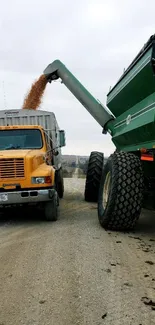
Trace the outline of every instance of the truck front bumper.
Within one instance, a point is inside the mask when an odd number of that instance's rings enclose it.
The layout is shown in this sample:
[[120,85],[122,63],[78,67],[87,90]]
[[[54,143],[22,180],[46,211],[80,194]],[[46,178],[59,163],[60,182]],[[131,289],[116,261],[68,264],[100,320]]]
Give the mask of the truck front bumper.
[[23,191],[10,192],[0,193],[0,206],[9,205],[19,204],[32,203],[38,203],[47,201],[52,200],[53,197],[55,192],[55,189],[42,189],[38,190],[37,189],[33,190]]

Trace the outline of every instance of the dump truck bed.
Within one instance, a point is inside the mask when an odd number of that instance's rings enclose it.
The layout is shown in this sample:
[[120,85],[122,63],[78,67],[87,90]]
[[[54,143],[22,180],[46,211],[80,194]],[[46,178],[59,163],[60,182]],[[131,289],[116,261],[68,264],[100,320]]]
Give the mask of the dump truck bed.
[[56,115],[52,112],[44,111],[40,110],[22,109],[13,109],[11,110],[0,110],[0,126],[15,125],[41,125],[44,129],[48,129],[50,130],[54,129],[55,124],[57,124],[55,116]]

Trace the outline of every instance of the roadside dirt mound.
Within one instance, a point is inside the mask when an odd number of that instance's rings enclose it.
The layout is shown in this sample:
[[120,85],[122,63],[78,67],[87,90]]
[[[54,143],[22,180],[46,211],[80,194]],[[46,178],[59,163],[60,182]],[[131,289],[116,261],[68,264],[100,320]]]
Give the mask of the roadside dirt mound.
[[35,110],[40,106],[42,98],[43,95],[46,87],[47,81],[45,75],[41,75],[38,80],[33,83],[29,92],[25,98],[24,101],[22,108],[23,109],[31,109]]

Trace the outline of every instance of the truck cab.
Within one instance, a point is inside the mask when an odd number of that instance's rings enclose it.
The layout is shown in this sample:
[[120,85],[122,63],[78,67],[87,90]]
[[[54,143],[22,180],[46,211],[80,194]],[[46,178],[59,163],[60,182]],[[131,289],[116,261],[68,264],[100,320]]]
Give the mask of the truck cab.
[[[18,116],[18,124],[4,125],[0,127],[0,207],[3,209],[10,206],[27,205],[34,204],[43,208],[46,219],[53,221],[57,220],[57,208],[59,201],[59,197],[62,197],[63,187],[61,159],[61,155],[60,148],[65,145],[65,135],[64,131],[58,129],[56,123],[54,133],[56,134],[58,139],[57,144],[53,142],[52,133],[50,138],[49,131],[51,130],[46,130],[42,125],[30,124],[21,124],[22,120]],[[59,164],[55,162],[55,158],[60,155]],[[31,116],[33,113],[29,112]]]

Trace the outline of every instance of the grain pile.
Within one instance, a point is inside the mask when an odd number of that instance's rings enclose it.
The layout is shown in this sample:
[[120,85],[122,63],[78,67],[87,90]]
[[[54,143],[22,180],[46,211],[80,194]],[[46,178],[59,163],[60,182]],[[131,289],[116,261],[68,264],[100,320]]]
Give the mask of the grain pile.
[[47,81],[45,75],[41,75],[38,80],[33,83],[29,92],[25,98],[24,101],[22,108],[23,109],[31,109],[35,110],[40,106],[42,97],[44,93],[46,87]]

